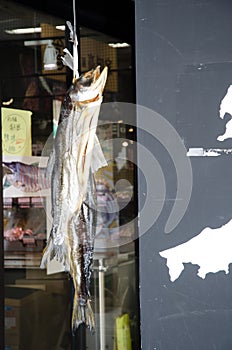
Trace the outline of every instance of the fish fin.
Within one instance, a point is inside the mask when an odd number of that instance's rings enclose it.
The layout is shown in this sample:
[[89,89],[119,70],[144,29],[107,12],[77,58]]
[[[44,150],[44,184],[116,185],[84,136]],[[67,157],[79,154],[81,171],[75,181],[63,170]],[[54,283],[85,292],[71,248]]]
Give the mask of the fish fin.
[[69,268],[65,262],[66,261],[65,256],[66,255],[65,252],[63,245],[54,245],[53,242],[52,238],[50,237],[46,246],[43,252],[42,260],[41,261],[40,268],[43,269],[47,267],[48,262],[54,259],[63,264],[65,268],[65,272],[69,270]]
[[47,267],[48,261],[52,260],[50,258],[50,257],[52,246],[52,241],[51,236],[48,240],[47,244],[43,251],[41,263],[40,262],[40,267],[41,269],[45,269]]
[[74,299],[73,305],[72,320],[72,328],[74,333],[79,326],[79,325],[84,323],[89,329],[90,331],[94,331],[95,329],[94,315],[93,312],[91,305],[90,299],[87,299],[86,303],[82,305],[79,301],[76,294],[75,294]]
[[91,164],[91,168],[93,173],[97,172],[97,170],[108,165],[108,164],[106,160],[103,152],[99,141],[97,136],[95,134],[94,147],[93,151],[94,153],[94,157],[92,157]]
[[72,71],[73,69],[73,57],[72,55],[66,47],[65,49],[63,49],[64,54],[65,52],[64,56],[61,56],[62,61],[64,65],[69,67]]
[[3,190],[11,186],[10,182],[7,180],[7,175],[4,175],[3,178]]

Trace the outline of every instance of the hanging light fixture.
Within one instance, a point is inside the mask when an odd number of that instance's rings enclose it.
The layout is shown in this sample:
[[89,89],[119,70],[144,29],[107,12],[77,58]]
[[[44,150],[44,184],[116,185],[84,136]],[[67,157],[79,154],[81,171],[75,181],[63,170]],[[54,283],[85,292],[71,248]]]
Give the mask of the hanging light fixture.
[[57,51],[52,43],[52,40],[49,40],[44,52],[44,70],[55,70],[58,68],[57,63],[57,59],[58,51]]

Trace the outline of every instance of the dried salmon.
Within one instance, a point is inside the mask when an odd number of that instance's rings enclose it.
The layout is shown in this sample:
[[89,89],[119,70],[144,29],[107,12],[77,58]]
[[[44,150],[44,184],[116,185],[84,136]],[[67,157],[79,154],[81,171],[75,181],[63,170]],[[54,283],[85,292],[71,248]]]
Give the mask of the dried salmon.
[[72,327],[74,331],[81,323],[85,323],[90,329],[94,329],[94,317],[92,309],[89,290],[93,259],[94,240],[96,227],[96,197],[94,174],[99,168],[107,165],[96,135],[96,130],[103,92],[107,78],[108,70],[106,66],[101,72],[99,66],[74,79],[61,108],[60,120],[54,142],[53,149],[48,161],[47,176],[51,178],[52,215],[53,219],[52,227],[43,256],[40,267],[44,269],[50,260],[55,259],[62,263],[72,277],[75,290],[72,315]]

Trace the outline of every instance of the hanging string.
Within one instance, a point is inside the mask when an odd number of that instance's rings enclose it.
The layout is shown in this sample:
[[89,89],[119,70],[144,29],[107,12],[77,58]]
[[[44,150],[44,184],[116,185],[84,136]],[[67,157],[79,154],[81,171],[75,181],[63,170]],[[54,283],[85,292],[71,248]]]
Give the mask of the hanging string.
[[76,35],[76,5],[75,0],[73,0],[73,18],[74,24],[73,25],[74,35]]
[[74,20],[73,29],[73,78],[74,80],[78,78],[79,77],[78,66],[78,42],[77,38],[76,23],[76,5],[75,0],[73,0],[73,22]]
[[78,66],[78,43],[76,29],[76,13],[75,0],[73,0],[73,15],[74,25],[72,25],[68,20],[66,23],[70,31],[70,39],[73,43],[73,56],[66,47],[63,51],[66,54],[60,58],[62,59],[64,65],[68,66],[72,71],[73,69],[73,81],[74,81],[79,77]]

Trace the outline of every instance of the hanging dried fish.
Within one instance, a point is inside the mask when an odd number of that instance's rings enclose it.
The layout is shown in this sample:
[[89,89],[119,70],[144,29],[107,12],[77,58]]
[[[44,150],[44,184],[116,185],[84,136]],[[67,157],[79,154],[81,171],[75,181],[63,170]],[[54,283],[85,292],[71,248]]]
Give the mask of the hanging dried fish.
[[[75,291],[73,303],[72,326],[74,330],[83,322],[91,329],[94,329],[94,318],[90,303],[90,296],[89,289],[92,266],[96,221],[95,216],[96,211],[94,173],[99,168],[107,165],[96,135],[96,130],[103,92],[107,77],[107,66],[100,73],[100,66],[80,76],[73,79],[73,83],[66,96],[61,111],[59,125],[54,142],[53,149],[48,162],[47,175],[51,177],[52,212],[53,222],[50,234],[41,263],[41,268],[45,267],[50,260],[55,259],[64,264],[65,270],[69,272],[73,280]],[[72,61],[72,56],[68,53],[70,67]],[[67,64],[65,58],[63,63]]]

